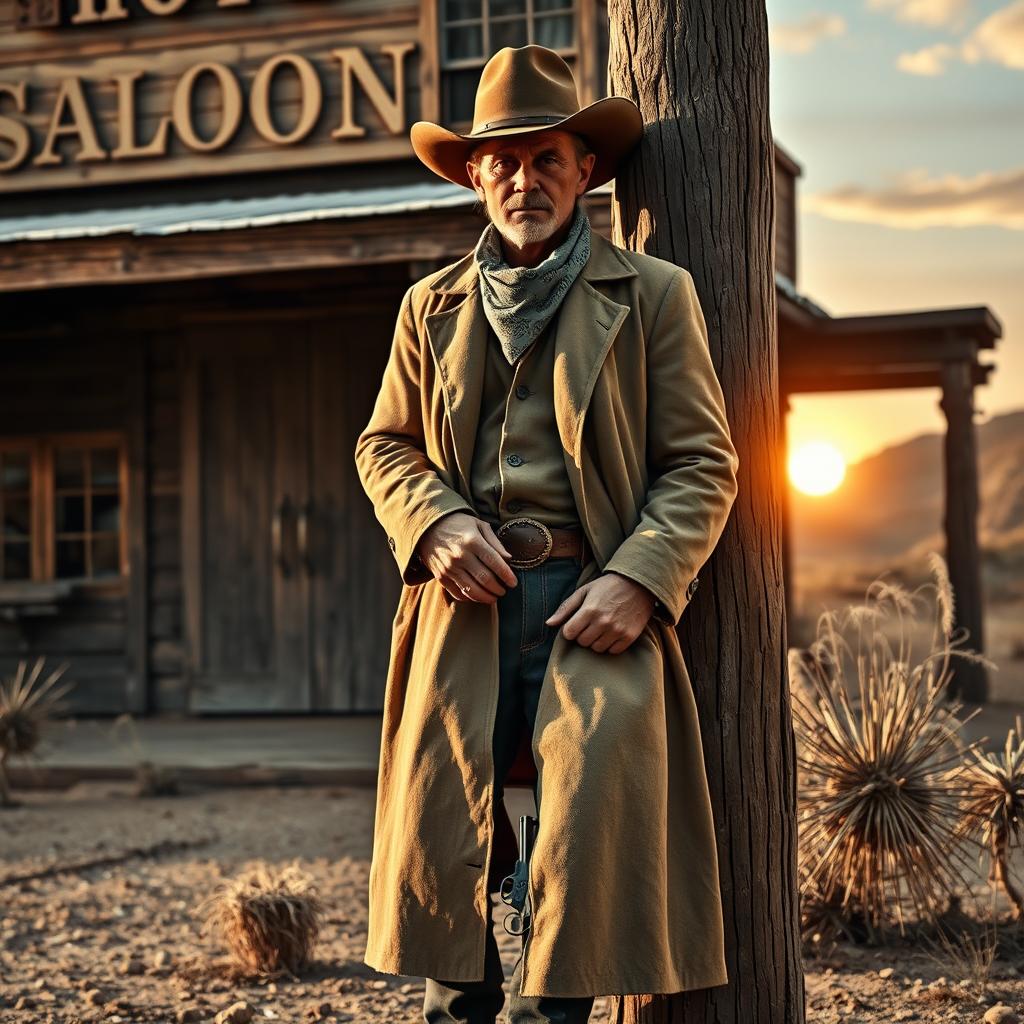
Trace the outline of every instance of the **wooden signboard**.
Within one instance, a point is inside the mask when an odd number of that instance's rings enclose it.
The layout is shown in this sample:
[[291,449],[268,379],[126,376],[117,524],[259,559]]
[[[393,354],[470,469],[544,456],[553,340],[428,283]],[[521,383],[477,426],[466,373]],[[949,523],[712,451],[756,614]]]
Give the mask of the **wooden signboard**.
[[410,156],[408,128],[414,120],[437,117],[437,64],[432,26],[434,4],[385,5],[360,0],[73,0],[0,0],[0,193],[189,176],[333,165]]

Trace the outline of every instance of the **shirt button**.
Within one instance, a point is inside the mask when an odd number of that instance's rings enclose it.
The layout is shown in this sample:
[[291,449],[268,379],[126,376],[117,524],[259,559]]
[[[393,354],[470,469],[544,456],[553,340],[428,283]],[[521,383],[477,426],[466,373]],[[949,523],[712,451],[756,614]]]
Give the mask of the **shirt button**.
[[529,388],[522,384],[516,386],[515,393],[517,398],[524,399],[530,394]]
[[524,460],[519,455],[515,453],[511,453],[506,457],[506,461],[509,465],[513,466],[517,466],[521,464]]

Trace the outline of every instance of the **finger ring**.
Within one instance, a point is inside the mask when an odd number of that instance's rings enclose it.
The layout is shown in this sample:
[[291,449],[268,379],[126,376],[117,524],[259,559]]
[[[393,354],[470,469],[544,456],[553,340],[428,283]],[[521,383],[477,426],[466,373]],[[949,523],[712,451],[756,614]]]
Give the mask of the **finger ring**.
[[461,588],[463,592],[467,593],[471,590],[471,586],[469,585],[463,585]]

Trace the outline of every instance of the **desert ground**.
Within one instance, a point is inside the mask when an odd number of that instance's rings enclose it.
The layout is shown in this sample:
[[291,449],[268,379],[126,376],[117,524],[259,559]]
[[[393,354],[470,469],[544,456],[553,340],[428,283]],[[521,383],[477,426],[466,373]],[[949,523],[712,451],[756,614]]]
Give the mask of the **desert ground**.
[[[136,798],[129,783],[91,782],[65,790],[21,790],[22,807],[0,812],[0,1021],[33,1024],[96,1021],[151,1022],[210,1021],[237,1002],[246,1002],[257,1020],[414,1024],[421,1020],[423,979],[380,975],[362,964],[366,925],[366,893],[373,818],[373,790],[360,788],[276,787],[193,788],[173,797]],[[878,947],[842,943],[807,960],[807,1019],[812,1022],[978,1022],[998,1002],[1024,1011],[1024,958],[995,961],[984,986],[977,983],[965,959],[941,957],[910,941]],[[210,933],[203,934],[196,906],[221,881],[259,859],[276,866],[296,861],[313,876],[327,911],[312,967],[299,978],[246,979],[233,973],[225,951]],[[508,978],[512,973],[520,942],[496,924]],[[598,999],[591,1020],[597,1024],[611,1019],[610,999]]]

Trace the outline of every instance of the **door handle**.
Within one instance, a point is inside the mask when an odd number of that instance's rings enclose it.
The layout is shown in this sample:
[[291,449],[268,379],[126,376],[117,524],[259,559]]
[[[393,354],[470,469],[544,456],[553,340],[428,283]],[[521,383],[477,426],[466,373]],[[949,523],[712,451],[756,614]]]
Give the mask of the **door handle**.
[[291,504],[290,498],[286,495],[278,505],[272,517],[271,524],[272,555],[275,563],[284,577],[291,576],[291,568],[284,550],[284,519]]
[[296,530],[299,560],[305,568],[307,576],[312,576],[314,572],[314,562],[310,550],[310,523],[313,512],[313,503],[311,499],[303,503],[298,512]]

